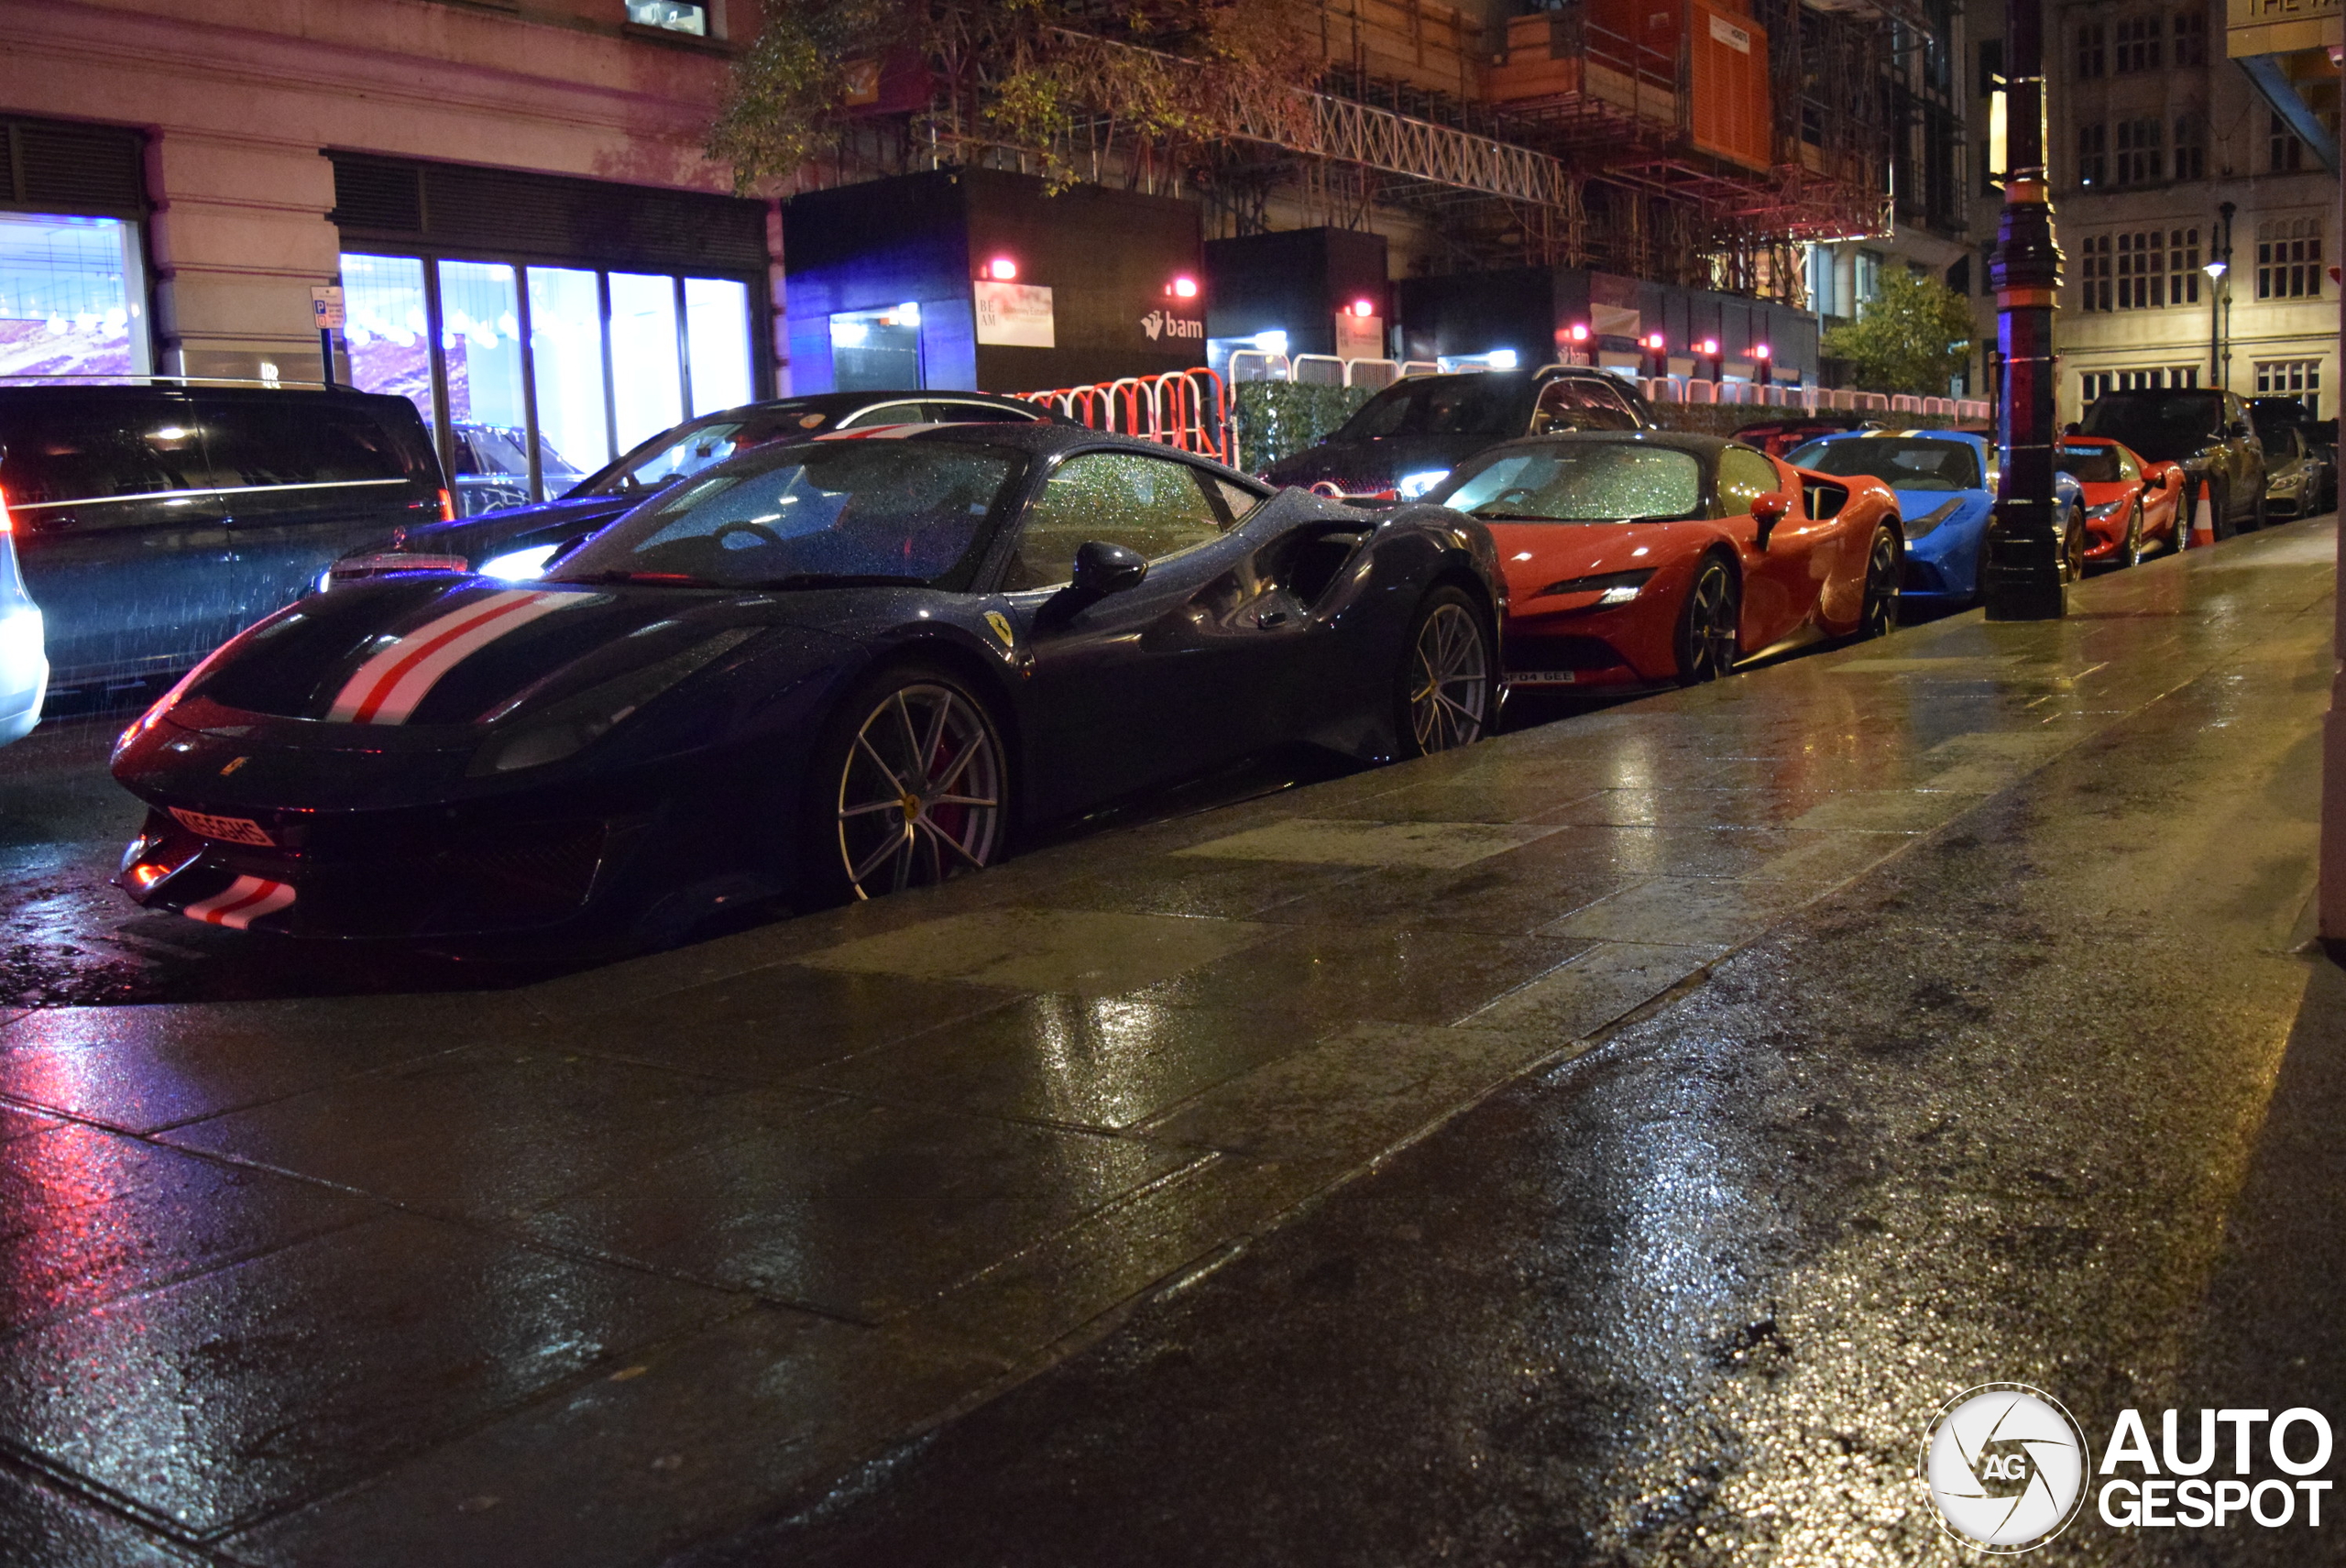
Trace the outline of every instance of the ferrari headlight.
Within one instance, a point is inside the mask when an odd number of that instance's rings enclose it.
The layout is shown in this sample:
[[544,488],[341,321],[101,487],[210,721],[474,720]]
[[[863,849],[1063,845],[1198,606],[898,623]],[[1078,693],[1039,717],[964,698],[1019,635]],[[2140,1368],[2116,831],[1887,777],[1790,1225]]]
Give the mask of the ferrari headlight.
[[1397,495],[1403,500],[1418,499],[1429,493],[1449,477],[1450,469],[1419,471],[1401,477],[1395,487]]
[[478,575],[508,581],[525,581],[541,577],[558,547],[556,543],[547,543],[504,553],[488,559],[477,569]]
[[2121,514],[2131,505],[2131,498],[2122,498],[2089,508],[2087,515],[2090,521],[2103,521]]
[[[756,634],[751,629],[736,629],[713,636],[679,652],[561,701],[509,734],[496,734],[475,753],[466,773],[477,778],[546,765],[567,759],[601,738],[646,704]],[[507,717],[515,704],[485,716],[482,722],[493,727]]]
[[1918,518],[1905,521],[1902,525],[1905,536],[1910,542],[1924,535],[1949,520],[1960,510],[1962,503],[1961,497],[1950,499],[1933,510]]
[[1634,601],[1655,571],[1650,568],[1562,580],[1540,590],[1535,598],[1561,595],[1594,592],[1599,595],[1596,604],[1599,608]]

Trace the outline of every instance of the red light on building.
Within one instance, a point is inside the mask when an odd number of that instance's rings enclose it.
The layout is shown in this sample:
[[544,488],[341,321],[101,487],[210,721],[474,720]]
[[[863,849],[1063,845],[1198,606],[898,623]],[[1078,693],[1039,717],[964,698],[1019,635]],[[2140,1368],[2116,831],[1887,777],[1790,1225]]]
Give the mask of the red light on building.
[[1590,335],[1590,328],[1586,323],[1575,323],[1570,327],[1569,335],[1573,343],[1585,343]]
[[1193,277],[1182,275],[1174,278],[1168,286],[1168,292],[1173,297],[1185,300],[1193,299],[1199,294],[1199,284]]
[[1376,314],[1375,303],[1369,299],[1363,297],[1354,300],[1349,308],[1350,313],[1355,317],[1365,319],[1372,317]]
[[984,269],[984,276],[993,280],[1003,281],[1014,280],[1018,274],[1018,269],[1014,260],[1007,256],[997,256],[987,262]]
[[1656,354],[1661,354],[1666,349],[1666,340],[1663,333],[1656,332],[1648,335],[1644,340],[1644,346],[1650,351]]
[[1765,343],[1755,345],[1751,351],[1753,357],[1759,360],[1768,360],[1771,355],[1770,346]]
[[1719,345],[1717,339],[1705,338],[1699,345],[1700,353],[1707,356],[1716,356],[1719,352]]

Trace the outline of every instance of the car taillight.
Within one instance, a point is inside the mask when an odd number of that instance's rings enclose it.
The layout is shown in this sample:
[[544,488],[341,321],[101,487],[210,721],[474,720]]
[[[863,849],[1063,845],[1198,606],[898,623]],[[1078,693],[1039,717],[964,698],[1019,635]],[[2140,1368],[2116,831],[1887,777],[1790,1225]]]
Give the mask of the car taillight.
[[456,518],[452,493],[448,488],[443,488],[438,491],[441,519],[444,522],[454,521]]
[[0,535],[5,535],[13,532],[13,521],[6,504],[5,492],[0,492]]

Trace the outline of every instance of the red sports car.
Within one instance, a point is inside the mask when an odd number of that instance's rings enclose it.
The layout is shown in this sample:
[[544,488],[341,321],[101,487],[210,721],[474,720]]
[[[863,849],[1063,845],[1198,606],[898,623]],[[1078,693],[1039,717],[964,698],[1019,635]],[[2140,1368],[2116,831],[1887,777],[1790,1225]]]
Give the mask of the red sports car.
[[2173,462],[2147,462],[2120,442],[2101,437],[2065,436],[2057,456],[2058,466],[2079,481],[2083,493],[2088,538],[2085,560],[2130,566],[2143,559],[2151,543],[2164,540],[2171,550],[2181,550],[2188,522],[2183,512],[2184,475]]
[[1516,440],[1479,453],[1427,499],[1479,518],[1490,528],[1510,593],[1501,646],[1507,680],[1525,687],[1712,680],[1741,661],[1818,638],[1880,634],[1894,624],[1902,570],[1903,532],[1891,493],[1877,481],[1801,471],[1742,444],[1716,437],[1650,432],[1593,432]]

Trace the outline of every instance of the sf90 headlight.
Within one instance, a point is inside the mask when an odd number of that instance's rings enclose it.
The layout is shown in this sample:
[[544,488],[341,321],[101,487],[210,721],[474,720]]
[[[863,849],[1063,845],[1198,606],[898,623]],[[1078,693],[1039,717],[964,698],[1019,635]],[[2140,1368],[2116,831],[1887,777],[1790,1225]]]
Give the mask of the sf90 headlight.
[[1635,599],[1655,571],[1650,568],[1564,579],[1542,588],[1537,597],[1595,592],[1599,595],[1597,607],[1627,603]]
[[[660,661],[630,672],[557,703],[505,733],[496,733],[477,750],[466,770],[469,777],[491,776],[547,765],[570,758],[610,731],[652,700],[755,635],[751,629],[736,629],[716,635]],[[493,711],[486,720],[494,729],[503,716]]]

